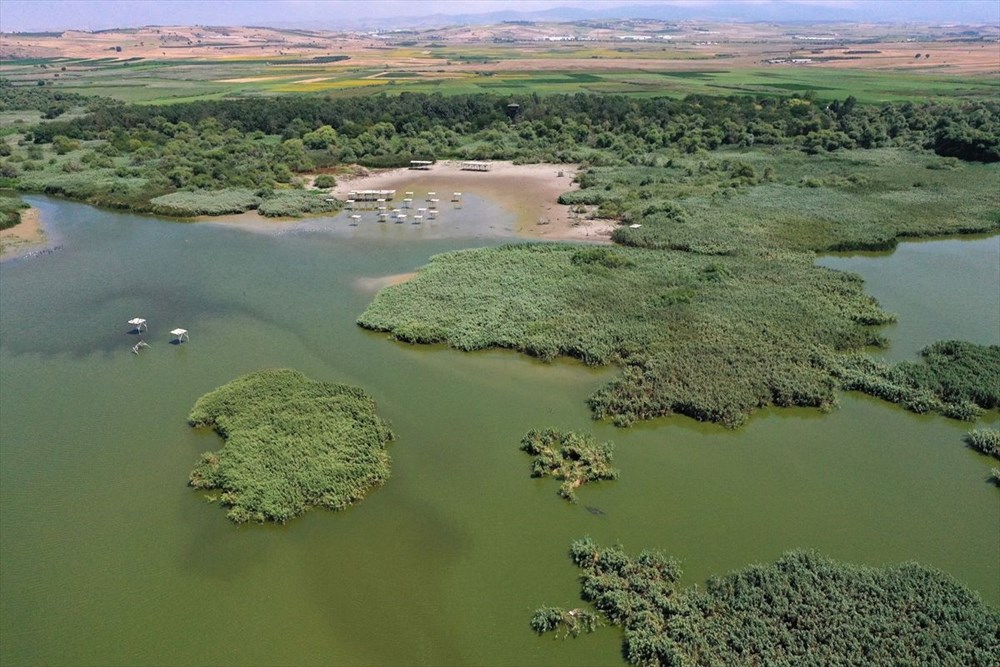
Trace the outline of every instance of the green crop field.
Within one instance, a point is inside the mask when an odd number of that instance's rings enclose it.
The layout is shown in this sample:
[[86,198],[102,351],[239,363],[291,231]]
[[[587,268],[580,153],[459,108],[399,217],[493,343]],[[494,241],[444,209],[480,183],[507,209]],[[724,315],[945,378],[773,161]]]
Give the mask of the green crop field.
[[[378,91],[465,94],[480,91],[548,94],[586,92],[615,93],[641,97],[662,95],[680,97],[691,94],[724,94],[782,95],[812,91],[819,99],[841,99],[850,95],[865,103],[995,97],[1000,91],[1000,81],[991,76],[964,76],[896,71],[833,68],[814,63],[807,66],[780,65],[719,67],[727,59],[668,49],[586,48],[577,46],[527,50],[493,47],[405,48],[385,47],[383,67],[372,66],[370,51],[364,65],[341,55],[307,59],[291,57],[232,59],[165,59],[61,58],[6,61],[3,76],[18,85],[43,81],[54,89],[86,95],[98,95],[141,104],[160,104],[261,94],[316,93],[350,96]],[[590,71],[551,68],[559,58],[594,61]],[[686,69],[692,61],[706,61],[703,70],[665,70],[670,61],[683,61]],[[624,62],[635,58],[655,64],[653,69]],[[489,71],[476,71],[476,64],[489,65]],[[539,68],[524,67],[535,60]],[[619,70],[614,62],[623,61]]]

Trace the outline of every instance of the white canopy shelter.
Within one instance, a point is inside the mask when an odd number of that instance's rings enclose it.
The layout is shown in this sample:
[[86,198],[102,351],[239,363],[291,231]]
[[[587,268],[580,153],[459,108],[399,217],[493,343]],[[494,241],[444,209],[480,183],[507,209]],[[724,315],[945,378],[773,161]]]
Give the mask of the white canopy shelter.
[[145,328],[148,332],[148,327],[146,319],[136,317],[129,320],[128,324],[132,325],[136,331],[141,332]]
[[188,330],[180,328],[175,329],[170,331],[170,335],[175,336],[177,343],[181,342],[185,339],[189,340]]

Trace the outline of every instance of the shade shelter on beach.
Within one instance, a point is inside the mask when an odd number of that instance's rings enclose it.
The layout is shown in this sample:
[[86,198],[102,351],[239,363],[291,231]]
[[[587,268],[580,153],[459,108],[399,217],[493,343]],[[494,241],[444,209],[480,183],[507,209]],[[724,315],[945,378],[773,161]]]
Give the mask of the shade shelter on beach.
[[432,161],[420,160],[410,160],[410,169],[429,170],[433,163]]
[[473,171],[480,171],[485,172],[490,170],[491,166],[489,162],[467,161],[462,163],[461,168],[462,170]]
[[145,328],[148,332],[148,327],[146,319],[137,317],[130,319],[127,323],[133,326],[133,330],[137,332],[141,332]]
[[175,342],[179,343],[186,339],[186,340],[190,341],[187,329],[177,328],[170,331],[171,335],[175,337]]

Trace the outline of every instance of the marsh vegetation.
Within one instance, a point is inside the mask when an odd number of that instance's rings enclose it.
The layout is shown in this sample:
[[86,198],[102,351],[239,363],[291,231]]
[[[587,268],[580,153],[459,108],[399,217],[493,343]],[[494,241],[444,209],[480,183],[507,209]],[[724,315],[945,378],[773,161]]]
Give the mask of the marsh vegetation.
[[548,360],[563,354],[594,364],[620,363],[623,373],[589,399],[596,418],[608,417],[623,425],[675,412],[732,426],[740,424],[755,409],[769,404],[826,407],[834,404],[836,383],[822,360],[838,352],[851,352],[884,342],[873,326],[893,320],[868,296],[859,277],[816,267],[810,255],[776,251],[761,255],[711,256],[678,251],[623,248],[599,249],[603,261],[580,261],[595,252],[570,245],[526,244],[453,253],[434,257],[413,281],[383,289],[358,320],[363,327],[388,332],[398,340],[420,343],[444,342],[461,350],[507,347]]
[[[883,665],[913,664],[967,666],[992,664],[1000,650],[1000,615],[968,590],[943,573],[911,563],[881,568],[844,564],[808,551],[788,552],[772,564],[757,565],[709,580],[705,588],[678,588],[681,570],[678,562],[648,550],[633,557],[619,547],[600,547],[587,537],[571,544],[571,561],[581,570],[581,597],[599,611],[608,622],[624,629],[623,653],[630,664],[643,666],[672,665],[724,666],[742,664],[792,665],[811,664]],[[597,624],[573,623],[578,615],[553,606],[537,610],[530,623],[538,633],[562,629],[573,637]]]
[[921,350],[921,362],[903,362],[889,364],[864,356],[856,355],[829,360],[831,371],[846,390],[857,390],[900,405],[913,412],[922,413],[933,411],[952,418],[973,421],[984,411],[1000,408],[1000,345],[983,346],[961,341],[940,341]]
[[363,390],[351,386],[311,381],[299,372],[285,369],[259,371],[235,380],[199,398],[187,420],[194,427],[211,427],[226,440],[220,452],[206,452],[190,475],[190,485],[197,489],[222,491],[219,501],[228,508],[228,517],[235,522],[264,521],[286,522],[313,506],[340,510],[362,499],[373,488],[383,484],[389,475],[390,459],[384,448],[393,435],[375,412],[375,403]]

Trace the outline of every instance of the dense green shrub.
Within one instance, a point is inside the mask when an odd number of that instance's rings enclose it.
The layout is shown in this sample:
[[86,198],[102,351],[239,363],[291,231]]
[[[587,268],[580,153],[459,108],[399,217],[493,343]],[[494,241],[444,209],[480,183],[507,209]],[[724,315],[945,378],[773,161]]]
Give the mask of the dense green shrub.
[[521,440],[521,450],[533,456],[531,472],[532,477],[541,477],[550,476],[563,481],[558,494],[572,503],[576,501],[575,490],[588,481],[607,480],[617,479],[618,471],[611,466],[613,445],[609,442],[599,444],[590,436],[572,432],[562,433],[553,429],[541,431],[532,430]]
[[259,521],[285,522],[313,506],[338,510],[362,499],[372,488],[380,485],[388,478],[390,459],[384,448],[393,435],[376,415],[374,402],[361,388],[312,381],[297,371],[279,369],[261,371],[239,378],[199,398],[188,419],[191,426],[212,426],[227,442],[219,452],[207,452],[191,473],[190,485],[198,489],[222,489],[221,502],[230,508],[228,515],[234,522]]
[[21,219],[21,211],[29,207],[20,198],[0,193],[0,230],[10,228],[20,223]]
[[[728,667],[734,665],[770,665],[776,667],[799,665],[935,665],[961,667],[994,665],[1000,652],[1000,614],[986,606],[978,597],[945,574],[913,563],[881,568],[843,564],[811,552],[789,552],[770,565],[756,565],[709,581],[705,589],[677,589],[680,572],[677,562],[650,551],[633,558],[617,547],[601,548],[589,539],[575,541],[569,553],[575,565],[583,570],[580,596],[624,632],[623,653],[630,664],[645,666],[688,665]],[[530,624],[538,633],[561,628],[565,612],[548,606],[535,612]]]
[[322,189],[328,189],[333,187],[336,185],[336,181],[335,177],[329,174],[319,174],[314,181],[314,187]]

